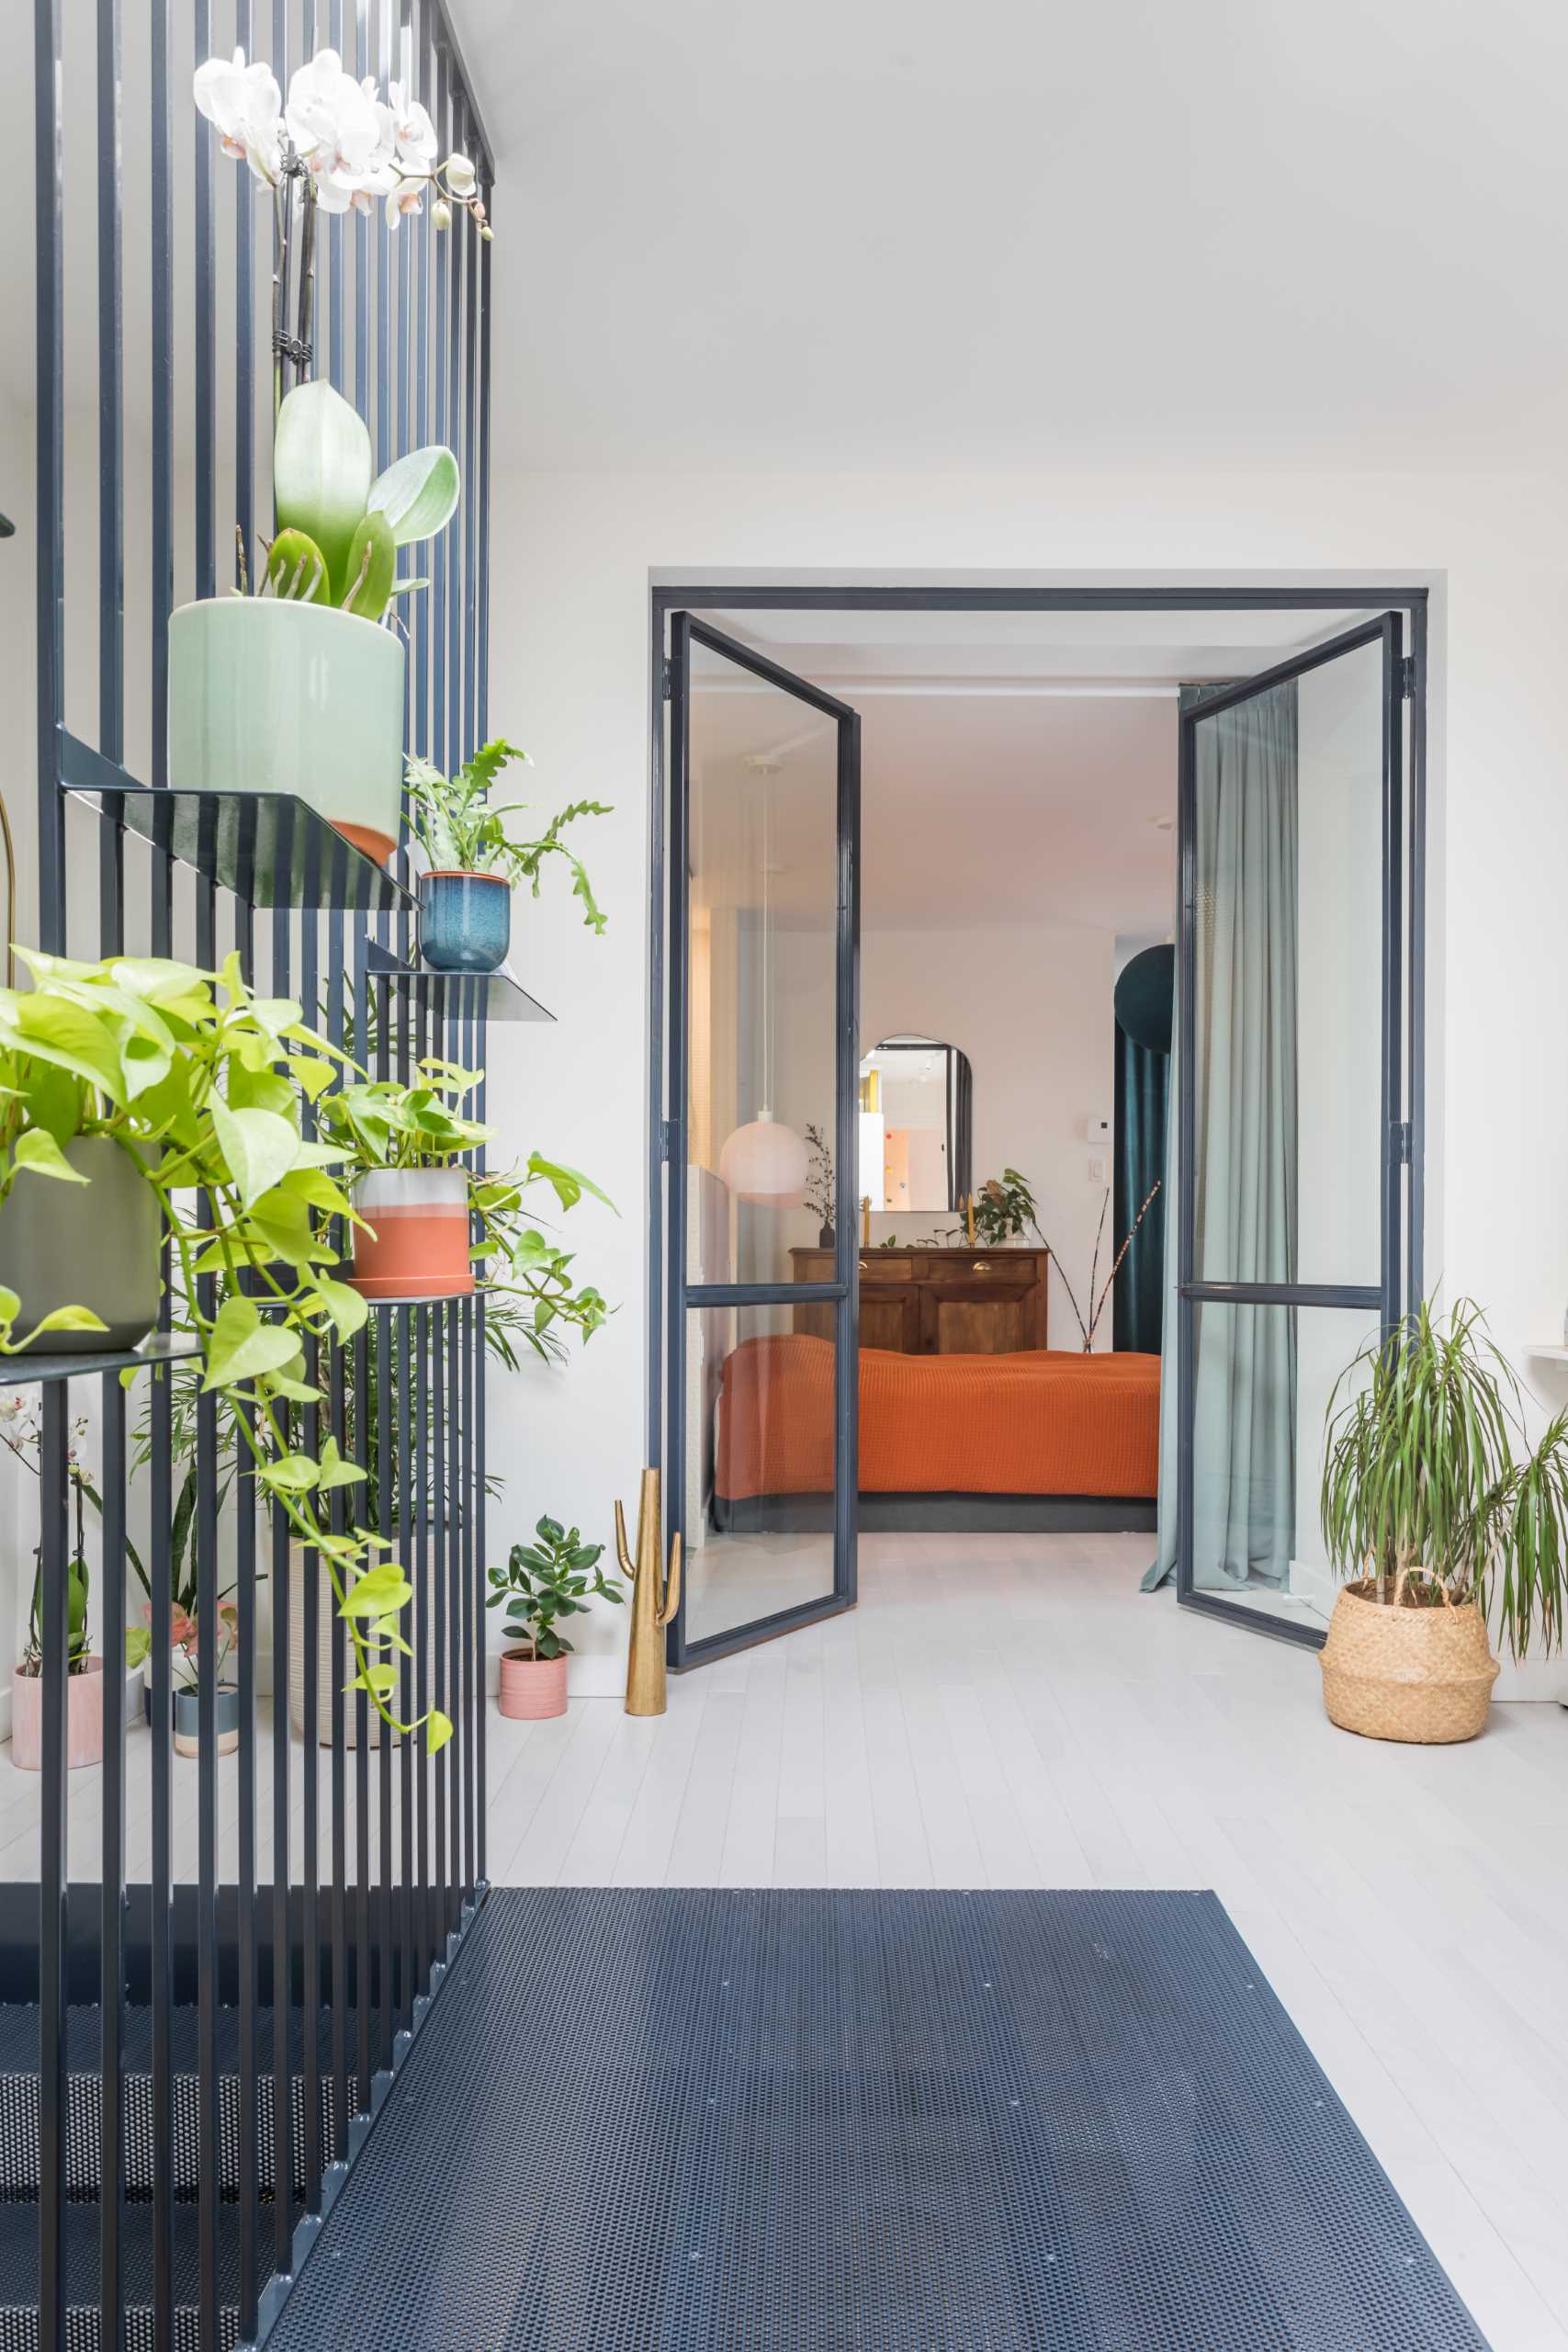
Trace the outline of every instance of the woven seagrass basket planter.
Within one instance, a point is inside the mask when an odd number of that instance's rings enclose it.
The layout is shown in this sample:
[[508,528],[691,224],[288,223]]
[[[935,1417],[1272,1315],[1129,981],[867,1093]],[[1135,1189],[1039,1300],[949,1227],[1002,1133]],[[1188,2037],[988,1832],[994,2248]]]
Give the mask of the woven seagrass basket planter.
[[1485,1725],[1494,1681],[1501,1668],[1490,1653],[1484,1620],[1474,1601],[1456,1607],[1396,1608],[1377,1603],[1374,1583],[1365,1581],[1343,1587],[1336,1602],[1320,1662],[1326,1713],[1337,1726],[1370,1737],[1418,1744],[1451,1744],[1473,1739]]

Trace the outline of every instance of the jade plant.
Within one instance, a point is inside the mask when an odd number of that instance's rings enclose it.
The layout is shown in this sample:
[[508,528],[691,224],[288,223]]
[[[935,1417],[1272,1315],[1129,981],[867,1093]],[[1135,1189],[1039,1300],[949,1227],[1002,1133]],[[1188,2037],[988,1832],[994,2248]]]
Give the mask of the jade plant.
[[597,905],[583,863],[560,837],[564,830],[583,817],[613,814],[612,805],[584,799],[561,808],[536,838],[514,839],[506,820],[525,814],[526,804],[491,805],[490,795],[500,773],[513,760],[529,765],[529,756],[502,738],[487,743],[449,777],[427,760],[412,756],[407,760],[405,797],[410,832],[434,870],[502,874],[514,888],[526,881],[537,899],[546,859],[562,857],[571,871],[573,894],[584,903],[586,925],[602,934],[607,920]]
[[[409,1649],[396,1622],[412,1592],[385,1540],[361,1526],[333,1529],[326,1498],[365,1479],[330,1435],[314,1453],[295,1443],[299,1408],[320,1405],[319,1391],[306,1381],[306,1342],[349,1339],[367,1318],[365,1300],[331,1271],[337,1261],[324,1222],[355,1216],[348,1193],[331,1171],[353,1155],[345,1141],[308,1139],[301,1130],[300,1098],[319,1099],[346,1056],[304,1026],[296,1001],[254,994],[231,956],[219,977],[173,960],[121,957],[88,965],[20,949],[35,978],[32,990],[0,989],[0,1212],[17,1183],[85,1182],[64,1150],[74,1136],[105,1136],[119,1146],[157,1196],[186,1314],[203,1345],[202,1391],[227,1399],[252,1459],[254,1478],[326,1566],[355,1651],[353,1679],[393,1731],[408,1731],[388,1703],[400,1678],[391,1653]],[[63,1302],[36,1323],[37,1331],[104,1328],[89,1308]],[[19,1298],[0,1286],[0,1351],[16,1352]],[[432,1751],[451,1737],[450,1720],[435,1709],[421,1719]]]

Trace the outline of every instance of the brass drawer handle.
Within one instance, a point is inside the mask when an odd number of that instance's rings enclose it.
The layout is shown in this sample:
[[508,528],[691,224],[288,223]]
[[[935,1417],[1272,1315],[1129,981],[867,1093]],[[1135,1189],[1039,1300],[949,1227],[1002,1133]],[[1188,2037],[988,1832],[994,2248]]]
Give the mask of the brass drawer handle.
[[988,1274],[992,1270],[987,1261],[976,1261],[972,1269],[974,1274],[983,1276]]
[[863,1258],[858,1261],[858,1270],[860,1273],[863,1274],[868,1272],[868,1268],[865,1260]]

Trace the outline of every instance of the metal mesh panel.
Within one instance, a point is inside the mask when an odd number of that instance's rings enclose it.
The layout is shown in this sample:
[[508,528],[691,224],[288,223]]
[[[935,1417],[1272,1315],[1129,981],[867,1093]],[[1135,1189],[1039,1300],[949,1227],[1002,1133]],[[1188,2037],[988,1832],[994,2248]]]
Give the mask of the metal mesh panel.
[[1036,2346],[1113,2352],[1483,2352],[1483,2339],[1213,1895],[1195,1894],[871,1894],[512,1890],[495,1893],[273,2337],[275,2352],[394,2341],[402,2348],[683,2346],[683,2352],[799,2352],[804,2346],[993,2352]]

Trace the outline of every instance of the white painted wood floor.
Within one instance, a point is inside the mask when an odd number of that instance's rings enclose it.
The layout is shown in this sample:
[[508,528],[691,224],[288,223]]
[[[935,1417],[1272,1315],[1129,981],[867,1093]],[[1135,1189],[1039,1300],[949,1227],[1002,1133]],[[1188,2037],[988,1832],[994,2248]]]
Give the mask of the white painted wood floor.
[[[1214,1888],[1498,2352],[1568,2352],[1568,1713],[1551,1704],[1495,1706],[1488,1733],[1471,1747],[1422,1750],[1355,1740],[1326,1724],[1312,1655],[1177,1611],[1171,1596],[1138,1593],[1148,1537],[863,1538],[860,1608],[847,1616],[672,1681],[666,1717],[634,1723],[615,1699],[574,1700],[567,1717],[528,1725],[489,1715],[489,1874],[496,1883]],[[39,1781],[0,1750],[0,1881],[37,1877]],[[100,1772],[71,1774],[69,1849],[73,1879],[98,1874]],[[149,1733],[130,1733],[126,1864],[132,1879],[149,1871]],[[175,1873],[196,1876],[196,1767],[175,1766]],[[220,1873],[234,1876],[238,1759],[220,1766]],[[271,1710],[263,1709],[257,1871],[270,1871]],[[292,1857],[299,1874],[302,1749],[291,1742]],[[330,1759],[321,1758],[322,1838],[329,1834]],[[378,1757],[371,1758],[373,1855]]]
[[1213,1888],[1498,2352],[1568,2352],[1568,1715],[1553,1704],[1496,1707],[1486,1736],[1469,1747],[1424,1750],[1359,1741],[1326,1724],[1313,1656],[1201,1619],[1136,1589],[1147,1537],[864,1538],[858,1611],[674,1681],[665,1718],[631,1722],[614,1699],[577,1700],[564,1719],[532,1726],[490,1720],[490,1875],[498,1883]]

